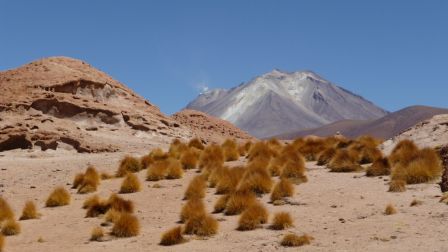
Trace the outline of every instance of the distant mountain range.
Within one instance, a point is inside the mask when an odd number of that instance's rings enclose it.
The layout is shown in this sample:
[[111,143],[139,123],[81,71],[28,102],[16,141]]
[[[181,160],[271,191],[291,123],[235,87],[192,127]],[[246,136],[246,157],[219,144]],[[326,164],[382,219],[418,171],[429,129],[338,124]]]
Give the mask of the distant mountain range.
[[374,120],[343,120],[320,127],[312,129],[297,131],[276,135],[274,136],[283,139],[293,139],[297,137],[305,136],[309,135],[326,136],[334,135],[338,132],[345,136],[352,137],[356,137],[362,135],[370,135],[384,139],[389,139],[399,134],[422,121],[427,120],[436,115],[443,114],[448,114],[448,109],[438,108],[423,106],[411,106],[393,113],[391,113],[381,118]]
[[389,113],[366,99],[328,81],[311,71],[300,71],[290,73],[274,70],[250,81],[228,90],[224,89],[218,89],[210,90],[201,94],[186,106],[186,108],[201,111],[228,121],[258,138],[264,138],[289,132],[295,132],[324,125],[342,120],[373,120],[385,116]]

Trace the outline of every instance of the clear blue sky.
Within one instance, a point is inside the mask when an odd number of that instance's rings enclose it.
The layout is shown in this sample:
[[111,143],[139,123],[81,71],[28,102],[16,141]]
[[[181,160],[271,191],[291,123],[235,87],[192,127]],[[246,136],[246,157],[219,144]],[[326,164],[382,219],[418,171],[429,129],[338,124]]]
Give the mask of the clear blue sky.
[[210,0],[205,1],[183,0],[140,1],[86,0],[69,1],[55,0],[0,0],[0,71],[12,68],[42,57],[62,55],[82,59],[99,68],[130,87],[161,108],[163,112],[170,114],[182,108],[199,93],[201,87],[232,87],[275,68],[287,71],[313,70],[325,78],[370,100],[388,110],[393,111],[414,104],[448,107],[448,1],[442,0],[333,1],[305,0],[288,1]]

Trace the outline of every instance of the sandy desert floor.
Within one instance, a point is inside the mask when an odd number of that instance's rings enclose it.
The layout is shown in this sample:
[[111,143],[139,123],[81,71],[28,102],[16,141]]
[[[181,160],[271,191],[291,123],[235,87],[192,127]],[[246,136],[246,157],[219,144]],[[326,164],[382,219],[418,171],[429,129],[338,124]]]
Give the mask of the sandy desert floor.
[[[141,235],[131,238],[119,238],[108,237],[107,241],[101,242],[89,241],[91,229],[104,221],[100,218],[84,218],[85,210],[81,208],[83,201],[91,195],[81,195],[71,188],[72,203],[67,206],[52,208],[44,208],[44,201],[54,186],[63,185],[68,189],[75,174],[85,170],[88,164],[96,166],[98,170],[112,173],[117,169],[119,161],[126,153],[92,154],[81,154],[65,151],[9,151],[0,154],[0,191],[19,216],[25,200],[34,200],[38,205],[42,218],[35,220],[20,221],[22,229],[21,235],[6,237],[6,251],[129,251],[279,251],[298,250],[281,247],[279,242],[285,233],[292,232],[299,234],[307,233],[316,239],[310,244],[299,249],[305,251],[448,251],[447,225],[448,221],[448,206],[438,202],[441,194],[437,184],[424,184],[408,186],[408,191],[401,193],[388,193],[388,177],[367,178],[363,173],[331,173],[323,167],[317,166],[313,163],[307,163],[309,182],[296,186],[296,192],[292,200],[293,204],[278,206],[268,205],[269,195],[264,196],[261,200],[272,214],[279,211],[289,211],[295,220],[295,227],[285,231],[276,231],[266,228],[243,232],[235,230],[239,216],[225,216],[221,214],[213,214],[220,222],[219,233],[212,238],[200,239],[191,236],[186,243],[170,247],[158,246],[162,232],[177,225],[184,190],[193,176],[197,174],[194,170],[188,170],[183,179],[154,182],[144,181],[146,171],[140,171],[139,176],[144,186],[141,192],[123,195],[123,197],[134,201],[136,205],[136,212],[141,224]],[[113,179],[101,182],[98,194],[103,197],[107,197],[113,192],[118,192],[122,179]],[[205,199],[210,213],[218,196],[214,194],[214,189],[210,188]],[[398,210],[398,214],[387,216],[383,214],[385,208],[391,202]],[[413,199],[421,200],[424,204],[411,207],[410,204]],[[162,188],[153,188],[157,182]]]

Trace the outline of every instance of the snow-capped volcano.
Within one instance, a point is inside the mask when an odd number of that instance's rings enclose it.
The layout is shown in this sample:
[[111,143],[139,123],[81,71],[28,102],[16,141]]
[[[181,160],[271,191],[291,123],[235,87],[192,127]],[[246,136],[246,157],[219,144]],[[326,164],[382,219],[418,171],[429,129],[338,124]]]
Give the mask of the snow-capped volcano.
[[224,89],[213,89],[202,93],[194,100],[188,104],[187,108],[201,111],[231,122],[242,129],[257,137],[262,138],[296,130],[318,127],[333,122],[344,119],[366,120],[379,118],[389,113],[361,97],[333,84],[311,71],[300,71],[290,73],[274,70],[250,81],[228,90]]

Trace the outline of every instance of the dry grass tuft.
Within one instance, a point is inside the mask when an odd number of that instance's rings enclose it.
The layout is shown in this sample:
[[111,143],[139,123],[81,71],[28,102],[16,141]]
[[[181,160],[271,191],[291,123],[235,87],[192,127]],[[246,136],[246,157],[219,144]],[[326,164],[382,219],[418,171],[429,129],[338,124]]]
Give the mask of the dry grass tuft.
[[112,194],[109,198],[107,202],[107,204],[109,204],[111,209],[114,209],[120,212],[131,213],[135,212],[134,211],[134,203],[130,200],[126,200],[116,194]]
[[405,192],[406,190],[406,181],[404,180],[391,180],[390,184],[389,185],[389,192]]
[[410,158],[405,162],[400,162],[395,165],[392,170],[391,175],[392,180],[405,180],[407,184],[412,184],[429,182],[434,180],[440,177],[442,172],[442,163],[440,158],[437,152],[433,149],[429,148],[424,148],[426,149],[419,150],[414,156]]
[[214,206],[214,210],[213,213],[220,213],[224,211],[226,207],[228,201],[230,197],[228,194],[226,194],[219,197]]
[[201,140],[198,139],[198,138],[194,138],[190,140],[188,144],[189,147],[194,147],[198,149],[203,150],[205,149],[205,147]]
[[399,163],[403,163],[405,164],[418,152],[418,148],[413,141],[405,139],[406,140],[401,140],[394,148],[391,153],[389,157],[389,160],[392,167]]
[[186,221],[184,233],[187,234],[194,234],[200,236],[211,236],[217,233],[219,225],[218,221],[212,216],[210,215],[204,214],[202,215],[196,215]]
[[90,193],[96,191],[98,186],[100,183],[100,176],[99,174],[95,168],[91,166],[89,166],[86,171],[83,177],[83,179],[80,185],[79,186],[78,193],[84,194],[86,193]]
[[305,168],[305,163],[303,157],[300,158],[295,160],[288,160],[284,166],[283,169],[282,173],[280,177],[283,178],[287,178],[291,180],[293,182],[297,184],[303,183],[308,181],[308,180],[305,174],[306,169]]
[[222,149],[221,146],[214,144],[207,146],[201,153],[199,160],[199,167],[200,169],[217,166],[222,166],[224,162],[224,154]]
[[96,217],[107,212],[111,206],[111,205],[108,201],[99,199],[98,197],[93,197],[88,199],[84,202],[83,207],[86,206],[88,210],[85,217],[87,218]]
[[111,208],[106,213],[104,219],[108,222],[114,223],[118,221],[121,216],[122,212],[116,210]]
[[274,230],[283,230],[293,226],[293,221],[291,215],[287,212],[277,212],[274,217],[271,225],[270,228]]
[[397,211],[393,205],[392,204],[388,204],[385,209],[384,214],[387,215],[392,215],[397,213]]
[[334,157],[331,160],[328,165],[328,169],[329,168],[331,172],[354,172],[362,170],[362,168],[358,163],[358,157],[354,151],[349,152],[349,151],[344,149],[342,150],[338,150]]
[[238,146],[235,140],[233,139],[226,139],[224,143],[220,146],[222,147],[225,161],[234,161],[239,159],[240,155],[240,154],[238,150]]
[[264,164],[261,165],[256,162],[253,162],[248,165],[244,174],[237,187],[237,190],[244,191],[251,191],[258,194],[262,194],[270,192],[273,185],[272,177],[271,177],[269,172]]
[[195,199],[200,199],[205,197],[206,187],[206,182],[205,178],[201,175],[197,175],[192,179],[187,188],[184,194],[184,200]]
[[106,172],[101,172],[100,176],[101,180],[106,180],[114,178],[114,176]]
[[181,210],[180,217],[180,222],[183,223],[187,221],[195,216],[200,215],[198,216],[203,216],[206,212],[205,206],[202,200],[203,199],[193,198],[189,200],[183,205],[183,206]]
[[177,179],[182,178],[182,177],[184,173],[181,162],[178,160],[174,158],[169,158],[167,159],[168,165],[167,170],[166,179]]
[[124,179],[121,185],[119,193],[132,193],[139,192],[141,189],[141,184],[138,178],[135,174],[131,173],[128,173]]
[[10,236],[17,235],[21,232],[20,224],[16,221],[13,219],[8,219],[2,224],[2,228],[1,233],[6,236]]
[[78,173],[77,175],[76,173],[73,183],[72,188],[75,189],[79,187],[82,183],[84,180],[84,173]]
[[189,169],[195,169],[197,166],[199,161],[199,157],[197,152],[194,149],[190,148],[183,152],[183,153],[180,158],[180,161],[183,168],[184,169],[188,170]]
[[12,209],[5,199],[3,199],[0,195],[0,224],[5,220],[10,219],[14,219],[14,213]]
[[140,230],[140,225],[138,219],[134,215],[127,213],[122,213],[120,217],[114,224],[111,234],[117,237],[129,237],[136,236],[139,234]]
[[97,204],[100,200],[99,196],[98,195],[94,195],[90,197],[85,200],[82,207],[83,209],[87,209],[91,207],[93,205]]
[[230,169],[225,169],[221,175],[221,176],[216,186],[216,194],[222,194],[229,193],[235,191],[240,181],[243,176],[245,171],[244,167],[240,166],[239,167],[235,167]]
[[142,168],[140,161],[137,158],[129,156],[126,156],[121,160],[119,168],[116,173],[116,177],[122,177],[126,175],[129,172],[133,173],[136,172],[140,171]]
[[317,159],[317,165],[321,166],[323,165],[327,165],[334,156],[336,153],[336,149],[331,147],[332,148],[328,148],[318,154]]
[[254,193],[250,191],[237,191],[230,194],[227,203],[224,213],[227,215],[235,215],[239,214],[245,210],[248,207],[256,202],[256,198]]
[[246,156],[248,152],[251,147],[252,143],[251,141],[248,141],[243,144],[240,144],[238,147],[238,149],[240,156]]
[[262,224],[266,223],[268,220],[268,211],[261,203],[257,202],[251,205],[244,210],[241,215],[239,219],[237,230],[242,231],[254,230],[254,229],[258,228]]
[[156,161],[149,166],[147,170],[147,180],[150,181],[157,181],[161,180],[165,178],[168,170],[169,164],[170,166],[170,161],[169,161],[165,159],[164,160],[160,160]]
[[3,234],[0,233],[0,252],[3,252],[4,251],[5,243],[5,239],[3,235]]
[[251,161],[257,158],[262,157],[260,158],[265,158],[269,161],[271,157],[275,156],[275,152],[264,142],[262,140],[251,145],[251,147],[248,152],[248,156],[250,162]]
[[91,236],[90,240],[93,241],[102,241],[104,237],[104,232],[102,227],[94,227],[91,232]]
[[324,150],[326,149],[325,142],[325,140],[321,138],[317,137],[308,137],[306,138],[305,138],[303,143],[299,146],[298,145],[298,149],[302,154],[307,161],[313,161],[317,160],[318,155]]
[[359,163],[362,164],[366,164],[375,162],[377,160],[382,158],[383,157],[382,153],[378,148],[370,146],[363,146],[363,147],[360,152]]
[[166,246],[170,246],[180,244],[186,242],[186,239],[183,237],[182,232],[182,227],[180,226],[173,228],[163,233],[161,238],[160,245]]
[[418,206],[423,204],[423,201],[415,199],[413,199],[413,200],[410,204],[411,207],[416,206]]
[[23,220],[36,219],[40,217],[40,215],[37,210],[36,206],[33,201],[27,201],[23,209],[22,214],[19,220]]
[[190,148],[187,144],[183,143],[178,139],[175,139],[171,144],[168,152],[170,157],[177,158],[175,159],[180,159],[180,158],[183,154],[186,151]]
[[280,180],[275,186],[271,194],[271,202],[273,202],[277,200],[281,200],[285,197],[289,197],[293,196],[294,192],[294,185],[288,180],[290,179],[282,178]]
[[301,236],[297,236],[296,234],[289,234],[285,235],[281,242],[282,247],[283,246],[292,247],[296,247],[305,245],[309,245],[314,238],[306,234]]
[[375,176],[379,176],[390,175],[391,169],[391,167],[389,161],[387,157],[383,157],[385,158],[380,158],[373,162],[373,164],[367,168],[366,172],[366,176],[371,177]]
[[69,193],[65,188],[61,187],[58,187],[53,190],[53,191],[49,196],[46,201],[46,207],[55,207],[62,206],[70,204],[71,197]]

